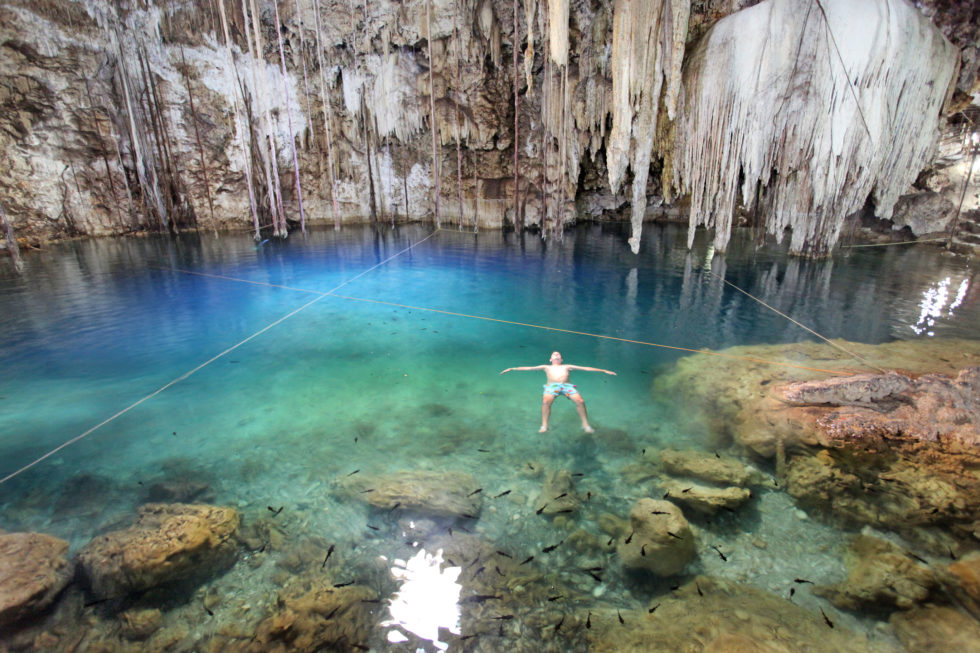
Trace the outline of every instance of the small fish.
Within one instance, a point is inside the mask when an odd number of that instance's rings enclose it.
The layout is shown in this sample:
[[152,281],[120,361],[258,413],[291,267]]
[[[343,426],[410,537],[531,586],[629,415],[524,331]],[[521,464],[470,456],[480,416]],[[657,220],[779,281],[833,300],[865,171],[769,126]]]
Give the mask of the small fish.
[[938,506],[937,508],[933,508],[929,513],[930,514],[936,514],[939,510]]
[[910,552],[909,555],[914,559],[922,563],[927,565],[930,564],[926,560],[919,556],[915,554]]
[[210,616],[214,616],[214,614],[212,610],[210,610],[205,604],[204,608],[208,615]]
[[512,556],[503,551],[497,550],[496,553],[501,556],[512,559]]
[[563,595],[556,595],[547,598],[547,601],[552,602],[556,601],[563,598]]
[[361,470],[359,469],[357,469],[346,475],[349,477],[354,475],[360,472]]
[[534,556],[532,555],[519,564],[519,566],[521,566],[530,562],[534,559]]
[[587,502],[591,500],[592,496],[592,495],[591,491],[587,491]]
[[721,558],[722,560],[727,562],[727,558],[717,546],[712,545],[712,547],[718,554]]
[[560,510],[555,514],[570,514],[574,512],[574,510],[572,509],[562,509],[564,510]]
[[114,600],[114,597],[109,597],[105,598],[99,599],[84,603],[84,607],[90,607],[104,603]]
[[693,489],[693,487],[689,487],[687,488],[682,490],[682,493],[686,493]]
[[584,475],[584,473],[575,473],[571,474],[571,477],[583,477]]
[[614,538],[610,538],[607,543],[607,546],[611,546],[614,540]]
[[280,512],[281,513],[284,507],[282,506],[277,510],[270,506],[266,506],[268,510],[273,513],[273,516],[277,516]]
[[482,603],[488,600],[499,600],[503,597],[497,595],[489,594],[476,594],[478,595],[473,595],[460,600],[461,603]]
[[591,629],[591,611],[589,611],[588,614],[586,623],[586,627],[587,629]]
[[511,493],[511,492],[510,488],[493,497],[494,498],[500,498],[507,495]]
[[[460,516],[466,519],[477,519],[476,515],[471,514],[467,513],[461,513],[461,515]],[[464,531],[467,530],[462,527],[459,528]]]
[[645,455],[646,449],[647,448],[642,448],[641,451],[641,455]]
[[475,490],[467,495],[468,497],[473,496],[483,491],[483,488],[479,488]]
[[813,584],[813,582],[809,580],[798,578],[794,578],[794,582],[798,584],[808,583]]
[[601,583],[602,581],[602,577],[592,572],[587,572],[594,580]]
[[600,566],[593,566],[595,567],[585,568],[584,567],[583,571],[590,572],[601,572],[604,568]]
[[727,506],[722,506],[724,507],[722,508],[731,513],[735,513],[736,511],[736,510],[732,508]]
[[356,435],[354,438],[354,443],[357,444],[358,442],[358,438]]
[[374,488],[370,488],[362,491],[360,492],[365,494],[373,492],[376,490]]
[[658,515],[665,515],[669,514],[668,512],[664,511],[651,511],[651,514]]
[[485,566],[480,566],[473,574],[471,578],[474,579],[485,570]]
[[450,536],[451,538],[453,535],[453,531],[452,527],[448,527],[448,533]]
[[790,588],[789,597],[791,598],[794,596],[796,589],[793,587]]
[[646,556],[645,549],[646,544],[644,543],[641,547],[641,556]]
[[696,583],[696,588],[699,596],[703,597],[704,595],[699,585],[699,584]]
[[173,436],[176,436],[177,434],[176,430],[175,432],[174,430],[172,433]]
[[625,541],[625,544],[630,544],[630,543],[632,539],[635,534],[635,531],[632,531]]
[[950,559],[954,560],[954,561],[958,559],[956,555],[951,548],[947,547],[948,548],[948,552]]
[[684,538],[673,533],[669,531],[667,531],[667,534],[672,537],[676,539],[682,540]]
[[532,471],[536,471],[535,470],[534,466],[530,463],[527,463],[528,468]]
[[334,551],[335,549],[335,545],[331,544],[329,548],[324,559],[322,564],[321,565],[321,569],[323,569],[326,563]]
[[544,511],[548,504],[547,503],[535,511],[539,516]]
[[565,615],[562,615],[561,619],[559,621],[555,626],[555,633],[557,633],[560,629],[563,624],[565,619]]
[[553,498],[553,500],[557,500],[565,497],[569,494],[566,492],[564,492],[559,495]]
[[374,531],[378,531],[381,530],[377,527],[369,524],[367,524],[367,528],[368,528]]
[[391,512],[395,510],[401,506],[403,504],[400,502],[395,502],[388,511]]
[[486,449],[478,448],[477,451],[481,453],[490,453],[490,451]]
[[142,481],[138,481],[138,485],[142,486],[143,484],[143,482]]
[[480,556],[478,555],[477,555],[472,562],[467,565],[466,569],[468,569],[476,565],[480,560]]
[[660,605],[660,603],[658,603],[658,604],[648,609],[648,614],[653,614],[657,609]]
[[455,561],[449,558],[446,558],[446,562],[450,564],[451,566],[455,567],[459,566],[455,563]]
[[542,549],[543,553],[549,553],[553,551],[559,547],[564,541],[564,539],[558,543],[554,545],[549,546]]
[[506,577],[506,574],[500,570],[499,566],[495,566],[495,570],[497,574],[503,577]]
[[716,452],[714,452],[715,457],[719,459],[720,459],[720,455]]
[[352,585],[356,582],[356,580],[352,580],[342,583],[338,584],[334,584],[335,589],[336,588],[341,588],[346,587]]
[[663,496],[663,499],[667,499],[670,495],[669,489]]
[[824,620],[828,627],[832,629],[834,628],[834,624],[833,623],[828,617],[821,607],[820,610]]
[[502,615],[494,617],[492,617],[492,620],[505,621],[514,619],[514,615],[512,614],[505,614],[507,615]]
[[671,587],[670,586],[670,591],[675,591],[679,589],[680,585],[678,584]]
[[625,622],[620,613],[619,609],[617,609],[617,615],[619,622],[623,625],[625,625]]
[[469,639],[473,638],[477,636],[476,634],[471,634],[467,635],[459,636],[458,641],[465,641]]
[[376,598],[374,599],[363,599],[359,602],[363,603],[376,604],[380,603],[380,599]]
[[257,551],[260,553],[261,553],[265,551],[267,545],[265,544],[263,544],[261,548]]

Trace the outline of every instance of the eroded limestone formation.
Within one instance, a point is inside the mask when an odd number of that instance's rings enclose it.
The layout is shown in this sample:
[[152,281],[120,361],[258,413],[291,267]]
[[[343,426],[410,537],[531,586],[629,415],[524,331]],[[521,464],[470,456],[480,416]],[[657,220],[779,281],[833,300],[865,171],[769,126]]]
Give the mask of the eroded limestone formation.
[[73,577],[75,566],[67,560],[68,542],[48,535],[37,533],[1,533],[0,538],[0,627],[8,626],[26,617],[37,614],[50,605]]

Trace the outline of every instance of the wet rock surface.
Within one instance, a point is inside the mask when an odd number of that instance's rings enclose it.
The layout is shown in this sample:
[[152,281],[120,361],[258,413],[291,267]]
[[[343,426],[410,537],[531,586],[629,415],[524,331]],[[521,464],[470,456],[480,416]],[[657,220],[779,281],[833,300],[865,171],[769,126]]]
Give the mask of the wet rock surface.
[[899,639],[908,651],[918,653],[943,653],[949,651],[961,651],[965,653],[980,653],[980,625],[968,616],[950,607],[935,606],[897,613],[890,619]]
[[67,555],[69,546],[68,542],[48,535],[36,533],[1,533],[0,538],[0,628],[11,625],[23,619],[40,612],[49,606],[68,583],[74,573],[74,564],[68,562]]
[[164,584],[175,583],[204,577],[234,562],[239,516],[235,509],[206,505],[180,504],[147,504],[139,509],[135,523],[127,529],[98,536],[79,553],[79,562],[93,594],[99,598],[116,598]]
[[908,609],[926,601],[936,585],[935,575],[928,567],[918,562],[900,547],[885,540],[862,534],[852,542],[847,562],[848,576],[846,580],[834,586],[815,588],[814,592],[827,598],[839,608],[853,610],[886,610],[895,608]]
[[594,615],[589,633],[590,650],[602,652],[637,651],[654,651],[773,652],[804,651],[836,653],[847,652],[869,652],[876,649],[863,639],[837,625],[829,627],[821,614],[808,611],[786,600],[758,589],[723,580],[700,576],[669,595],[654,600],[650,607],[656,610],[607,611],[598,620]]
[[630,513],[630,534],[617,545],[617,552],[623,565],[627,567],[645,569],[659,576],[671,576],[681,573],[694,557],[696,548],[694,535],[680,508],[668,501],[643,498],[635,504]]
[[669,499],[697,512],[706,515],[711,515],[722,509],[735,510],[751,498],[751,493],[748,489],[737,487],[718,488],[679,480],[662,481],[660,485],[668,494]]
[[382,476],[344,479],[339,483],[340,491],[360,498],[372,506],[387,510],[401,509],[415,510],[428,515],[441,516],[473,517],[479,514],[482,504],[482,493],[475,479],[470,475],[460,472],[437,472],[422,470],[399,471]]
[[756,470],[734,458],[700,451],[664,449],[659,454],[660,461],[666,472],[675,476],[689,477],[717,484],[741,486],[760,482],[762,475]]

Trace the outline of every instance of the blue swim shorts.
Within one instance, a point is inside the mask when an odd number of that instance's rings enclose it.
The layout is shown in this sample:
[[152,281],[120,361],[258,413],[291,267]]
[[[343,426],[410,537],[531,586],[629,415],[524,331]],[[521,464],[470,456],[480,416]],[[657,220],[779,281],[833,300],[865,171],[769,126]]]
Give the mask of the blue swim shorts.
[[573,395],[579,394],[575,385],[568,383],[548,383],[543,386],[544,390],[544,393],[553,396],[564,395],[570,397]]

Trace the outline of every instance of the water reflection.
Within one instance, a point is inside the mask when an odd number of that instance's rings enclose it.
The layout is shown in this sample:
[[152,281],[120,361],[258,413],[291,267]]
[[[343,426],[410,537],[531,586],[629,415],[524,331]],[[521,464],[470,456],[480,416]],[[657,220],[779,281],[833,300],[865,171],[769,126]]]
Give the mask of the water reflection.
[[408,631],[423,639],[432,641],[435,646],[441,650],[448,649],[448,643],[439,641],[439,631],[442,627],[455,634],[460,634],[460,614],[459,597],[462,587],[457,581],[462,569],[451,566],[441,570],[443,549],[438,549],[434,555],[421,548],[416,555],[407,561],[395,559],[390,570],[393,577],[401,582],[399,589],[391,598],[389,610],[392,617],[381,624],[388,629],[387,640],[392,643],[406,642],[408,638],[400,629]]
[[[958,286],[955,298],[950,302],[950,295],[951,277],[946,277],[924,291],[922,300],[919,305],[921,310],[917,323],[909,327],[918,335],[926,335],[930,337],[935,335],[933,330],[937,319],[942,318],[945,309],[947,318],[953,318],[954,310],[962,304],[969,288],[969,279],[962,279]],[[948,302],[948,309],[945,308]]]

